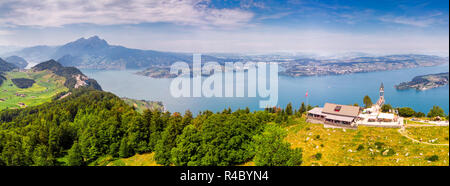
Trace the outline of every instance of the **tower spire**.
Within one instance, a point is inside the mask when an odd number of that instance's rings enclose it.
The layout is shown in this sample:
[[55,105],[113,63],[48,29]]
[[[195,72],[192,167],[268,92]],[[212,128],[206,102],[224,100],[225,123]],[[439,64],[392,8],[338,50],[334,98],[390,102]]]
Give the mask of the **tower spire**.
[[381,81],[380,91],[379,89],[380,95],[380,97],[384,97],[384,86],[382,82]]
[[381,107],[385,102],[384,97],[384,86],[382,82],[381,83],[380,88],[379,93],[380,91],[379,96],[380,96],[378,102],[377,100],[377,105]]

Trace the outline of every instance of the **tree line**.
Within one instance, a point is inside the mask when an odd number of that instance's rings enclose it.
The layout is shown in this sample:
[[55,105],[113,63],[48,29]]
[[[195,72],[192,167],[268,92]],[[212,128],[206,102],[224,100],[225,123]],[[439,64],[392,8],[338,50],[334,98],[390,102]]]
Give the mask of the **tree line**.
[[[427,114],[424,113],[419,111],[415,111],[415,110],[409,107],[401,107],[395,108],[391,105],[389,104],[386,104],[382,105],[381,110],[383,112],[392,112],[397,109],[399,115],[403,117],[427,117],[432,118],[439,117],[449,119],[449,115],[446,115],[444,111],[441,107],[434,105]],[[373,104],[370,97],[367,95],[363,98],[363,102],[365,106],[365,108],[370,108]]]
[[[141,114],[118,97],[113,94],[88,88],[72,89],[72,94],[64,99],[56,100],[36,106],[15,110],[0,110],[0,165],[13,166],[51,166],[66,165],[81,166],[89,164],[104,156],[111,156],[117,158],[125,158],[140,153],[155,152],[155,159],[157,163],[164,165],[186,166],[202,165],[221,166],[241,164],[253,160],[256,165],[301,165],[302,155],[301,149],[291,149],[290,144],[284,141],[286,133],[279,125],[286,122],[292,117],[299,116],[309,108],[305,105],[294,111],[291,104],[283,109],[250,112],[248,108],[234,111],[228,109],[215,113],[207,110],[199,113],[195,118],[189,110],[184,114],[146,110]],[[62,158],[67,159],[66,163],[57,160]]]

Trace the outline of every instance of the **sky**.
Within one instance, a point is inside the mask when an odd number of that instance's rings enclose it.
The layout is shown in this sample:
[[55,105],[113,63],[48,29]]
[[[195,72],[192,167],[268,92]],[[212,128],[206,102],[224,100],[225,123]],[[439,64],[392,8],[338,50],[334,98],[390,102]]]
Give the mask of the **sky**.
[[28,0],[0,0],[0,45],[9,46],[61,45],[79,38],[96,35],[114,45],[121,45],[131,48],[148,49],[164,51],[207,53],[211,52],[228,53],[268,53],[279,52],[328,54],[352,52],[383,53],[418,53],[448,56],[449,46],[449,0],[359,0],[355,1],[345,0],[289,0],[285,1],[275,0],[221,0],[121,0],[67,0],[63,1],[51,0],[32,1]]

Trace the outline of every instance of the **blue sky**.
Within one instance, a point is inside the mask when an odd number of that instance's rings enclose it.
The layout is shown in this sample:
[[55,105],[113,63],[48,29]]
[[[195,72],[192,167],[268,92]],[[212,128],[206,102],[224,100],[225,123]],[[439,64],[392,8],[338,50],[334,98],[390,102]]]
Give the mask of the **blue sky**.
[[326,54],[349,52],[394,53],[428,53],[448,55],[449,45],[449,1],[399,0],[394,1],[378,0],[356,0],[352,1],[346,0],[290,0],[284,1],[268,0],[264,1],[252,0],[239,1],[235,0],[130,0],[126,1],[110,0],[89,1],[85,0],[71,0],[55,2],[54,0],[31,1],[25,0],[1,0],[0,5],[0,45],[28,46],[33,45],[60,45],[78,38],[97,35],[110,43],[135,48],[160,50],[165,51],[196,52],[306,52]]

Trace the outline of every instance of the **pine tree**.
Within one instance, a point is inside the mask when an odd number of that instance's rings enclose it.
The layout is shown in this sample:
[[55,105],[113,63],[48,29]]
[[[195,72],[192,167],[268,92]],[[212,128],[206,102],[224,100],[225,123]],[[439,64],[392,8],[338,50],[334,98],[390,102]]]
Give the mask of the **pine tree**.
[[366,108],[368,108],[372,106],[373,104],[371,98],[367,95],[363,98],[363,102]]
[[439,116],[440,117],[445,117],[445,115],[444,111],[441,107],[437,106],[433,106],[432,108],[427,115],[427,116],[432,118],[435,117]]
[[191,123],[193,119],[193,115],[191,111],[189,110],[187,110],[184,115],[182,120],[183,126],[187,126],[187,125],[191,124]]
[[121,141],[121,142],[119,150],[119,157],[124,158],[129,157],[129,149],[128,144],[126,138],[127,137],[123,137]]
[[289,102],[287,105],[285,111],[286,109],[286,114],[290,116],[291,115],[293,114],[292,107],[292,103]]
[[300,115],[304,113],[305,111],[306,113],[306,107],[304,103],[303,101],[299,110],[299,113]]
[[84,165],[81,149],[77,142],[75,142],[72,146],[70,150],[69,148],[68,155],[68,165],[71,166],[80,166]]

